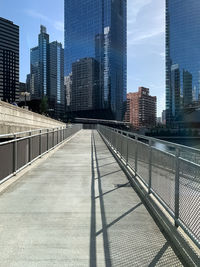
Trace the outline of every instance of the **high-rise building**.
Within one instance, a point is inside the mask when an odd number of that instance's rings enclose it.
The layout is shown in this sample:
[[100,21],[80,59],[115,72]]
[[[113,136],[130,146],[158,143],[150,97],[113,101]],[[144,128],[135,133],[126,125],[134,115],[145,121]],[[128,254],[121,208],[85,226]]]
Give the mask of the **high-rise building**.
[[138,129],[142,127],[154,127],[156,124],[156,119],[157,107],[156,109],[157,98],[154,96],[150,96],[149,93],[149,88],[140,87],[139,88],[138,92],[132,93],[128,93],[127,96],[127,110],[125,116],[125,120],[136,128]]
[[50,115],[56,118],[61,118],[64,113],[64,53],[64,49],[62,48],[62,44],[56,41],[49,43],[49,36],[45,27],[41,25],[40,29],[40,33],[38,37],[38,46],[31,49],[31,57],[30,80],[30,87],[31,99],[42,99],[43,97],[47,97],[49,111]]
[[71,112],[88,111],[95,110],[96,105],[97,107],[98,96],[98,92],[99,86],[98,82],[99,74],[99,63],[93,58],[83,58],[72,64],[72,84],[71,107]]
[[192,0],[166,0],[166,116],[167,124],[175,123],[181,120],[185,109],[189,106],[191,107],[194,102],[200,101],[200,55],[199,51],[200,33],[200,1]]
[[[126,54],[127,46],[126,42],[127,26],[127,0],[89,0],[85,1],[79,0],[65,0],[65,76],[68,76],[72,71],[72,64],[78,60],[85,58],[92,58],[98,61],[99,65],[99,80],[98,97],[97,106],[94,107],[95,109],[111,111],[114,119],[122,120],[124,115],[126,98],[126,86],[127,52]],[[100,112],[97,116],[101,117],[104,112]]]
[[11,103],[13,102],[17,102],[19,98],[19,26],[15,25],[12,21],[7,20],[3,18],[0,18],[0,99],[7,102]]
[[49,82],[48,88],[48,99],[50,108],[52,109],[56,118],[62,117],[64,113],[64,102],[65,104],[64,95],[64,49],[62,48],[62,44],[55,41],[49,44],[49,56],[48,60],[49,64],[49,77],[47,77]]
[[71,102],[72,94],[72,73],[68,74],[70,75],[64,77],[65,93],[65,103],[66,111],[70,111]]

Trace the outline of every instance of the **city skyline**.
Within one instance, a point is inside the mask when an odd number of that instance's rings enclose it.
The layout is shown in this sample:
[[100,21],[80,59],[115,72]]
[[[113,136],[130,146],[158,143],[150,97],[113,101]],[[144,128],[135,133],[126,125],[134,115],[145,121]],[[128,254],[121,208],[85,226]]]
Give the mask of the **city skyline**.
[[[165,16],[165,1],[155,0],[137,0],[133,2],[129,0],[128,3],[128,81],[127,92],[136,92],[139,86],[149,87],[153,95],[158,96],[158,115],[160,115],[165,106],[165,62],[164,58],[165,46],[164,36],[165,22],[164,18]],[[27,3],[27,1],[23,0],[18,3],[9,0],[1,7],[0,16],[7,18],[20,26],[20,81],[24,82],[29,71],[30,58],[30,49],[36,45],[36,36],[38,32],[38,28],[40,24],[44,24],[47,28],[52,40],[57,40],[64,44],[64,0],[58,0],[56,5],[50,2],[44,1],[41,3],[37,0],[32,3]],[[14,7],[11,10],[10,6]],[[27,22],[24,24],[24,19]]]

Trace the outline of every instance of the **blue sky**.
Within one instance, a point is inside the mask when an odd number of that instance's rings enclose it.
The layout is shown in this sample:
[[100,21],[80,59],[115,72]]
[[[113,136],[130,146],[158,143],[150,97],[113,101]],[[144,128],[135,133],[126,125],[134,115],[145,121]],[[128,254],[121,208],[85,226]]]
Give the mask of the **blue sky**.
[[[139,86],[144,86],[150,88],[151,95],[156,95],[158,99],[158,115],[160,115],[165,106],[165,32],[165,0],[128,0],[128,92],[135,92]],[[34,47],[37,43],[37,38],[39,31],[40,24],[44,24],[47,28],[51,41],[57,40],[64,43],[64,29],[63,25],[64,17],[64,0],[0,0],[0,16],[11,20],[16,24],[20,26],[20,81],[25,81],[26,77],[30,70],[30,48]]]

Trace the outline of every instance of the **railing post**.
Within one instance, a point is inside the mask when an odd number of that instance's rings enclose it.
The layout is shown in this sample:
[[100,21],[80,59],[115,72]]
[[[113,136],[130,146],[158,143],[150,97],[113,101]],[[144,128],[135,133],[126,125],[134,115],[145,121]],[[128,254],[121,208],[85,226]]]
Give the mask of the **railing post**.
[[42,151],[42,130],[40,130],[39,141],[39,154],[41,157]]
[[31,138],[32,133],[31,130],[29,133],[29,163],[31,166],[32,156],[32,139],[31,141],[32,137]]
[[54,148],[55,144],[55,140],[54,142],[55,136],[55,132],[53,127],[53,137],[52,144],[52,148]]
[[180,149],[178,148],[176,148],[176,152],[175,167],[175,226],[178,227],[177,221],[179,218],[179,164],[180,164],[179,160],[180,154]]
[[135,178],[137,175],[137,165],[138,151],[138,137],[139,136],[135,135],[136,146],[135,153]]
[[47,129],[47,152],[49,149],[49,129]]
[[152,179],[152,140],[149,140],[149,179],[148,192],[150,195],[151,191]]
[[129,154],[128,145],[128,132],[126,135],[127,139],[126,137],[127,141],[126,146],[127,144],[126,153],[126,166],[128,166],[128,152]]
[[16,175],[17,165],[17,137],[15,134],[14,136],[13,151],[13,171],[14,175]]
[[57,146],[59,142],[59,137],[58,132],[59,134],[59,128],[57,128]]

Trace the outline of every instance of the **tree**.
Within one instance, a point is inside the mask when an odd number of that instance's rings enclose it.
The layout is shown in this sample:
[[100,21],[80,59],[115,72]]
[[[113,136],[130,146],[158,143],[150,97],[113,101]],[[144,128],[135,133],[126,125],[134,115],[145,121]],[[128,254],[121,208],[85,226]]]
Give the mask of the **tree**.
[[40,106],[40,110],[41,114],[47,114],[48,108],[48,100],[47,96],[44,96],[41,100]]

